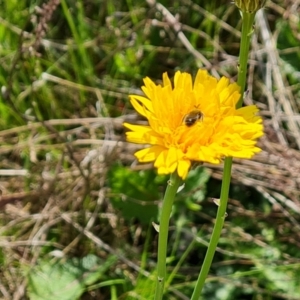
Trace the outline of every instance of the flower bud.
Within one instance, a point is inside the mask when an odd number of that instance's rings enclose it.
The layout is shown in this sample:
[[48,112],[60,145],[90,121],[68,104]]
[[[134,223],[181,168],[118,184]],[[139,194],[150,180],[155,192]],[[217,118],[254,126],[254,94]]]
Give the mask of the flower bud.
[[242,12],[251,13],[256,13],[257,11],[265,6],[267,0],[234,0],[234,1],[236,5]]

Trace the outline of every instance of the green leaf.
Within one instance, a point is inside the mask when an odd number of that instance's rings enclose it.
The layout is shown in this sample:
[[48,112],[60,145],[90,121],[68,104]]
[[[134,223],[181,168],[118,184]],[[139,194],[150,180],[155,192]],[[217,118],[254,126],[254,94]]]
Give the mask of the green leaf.
[[91,254],[81,258],[75,258],[64,261],[48,260],[41,261],[28,275],[28,288],[27,293],[30,300],[74,300],[78,299],[86,289],[86,286],[92,284],[97,281],[110,266],[114,263],[115,259],[114,257],[109,258],[105,263],[101,264],[99,259]]
[[[197,211],[201,209],[201,206],[197,203],[201,203],[204,199],[206,194],[206,184],[208,181],[210,177],[210,173],[207,168],[199,167],[198,168],[190,170],[183,190],[183,194],[178,194],[179,198],[178,196],[179,201],[182,201],[183,196],[185,203],[190,210]],[[180,195],[182,196],[181,198]]]
[[158,201],[161,201],[162,197],[160,190],[160,183],[155,172],[153,170],[133,171],[125,167],[117,165],[110,169],[109,178],[109,183],[112,193],[111,201],[114,207],[122,212],[123,218],[130,220],[133,218],[139,219],[142,223],[147,224],[152,220],[157,219],[158,209]]
[[274,265],[268,265],[266,264],[262,265],[259,261],[256,265],[261,272],[268,281],[267,286],[270,290],[275,291],[283,292],[287,297],[299,297],[300,293],[299,281],[299,277],[294,272],[300,267],[295,265],[295,269],[292,265],[279,267]]

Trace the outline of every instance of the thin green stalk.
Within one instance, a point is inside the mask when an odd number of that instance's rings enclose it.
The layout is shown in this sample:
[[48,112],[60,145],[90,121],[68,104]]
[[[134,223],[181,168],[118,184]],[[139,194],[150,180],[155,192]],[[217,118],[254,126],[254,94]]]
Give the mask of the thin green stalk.
[[164,285],[166,280],[166,262],[167,246],[169,226],[169,221],[170,217],[175,196],[179,187],[181,180],[176,171],[171,175],[171,176],[167,187],[163,201],[160,219],[159,232],[158,249],[157,272],[157,280],[155,294],[155,300],[161,300],[163,296],[164,289]]
[[[231,176],[232,160],[231,156],[225,159],[220,200],[220,204],[218,208],[217,215],[214,227],[211,238],[204,260],[191,300],[196,300],[200,299],[201,293],[211,265],[220,237],[221,233],[224,223],[228,199]],[[237,82],[241,88],[241,97],[239,101],[236,105],[239,109],[242,105],[243,96],[246,84],[247,67],[250,42],[252,30],[255,14],[243,13],[242,34],[240,46],[239,60],[238,73],[238,78]]]
[[182,254],[178,262],[174,268],[173,269],[166,282],[166,285],[167,287],[170,286],[173,280],[177,275],[180,268],[184,262],[185,260],[193,249],[195,245],[196,241],[196,239],[193,239],[189,246],[185,249],[184,253]]
[[222,184],[220,200],[220,204],[218,208],[216,220],[211,238],[201,270],[193,293],[191,300],[198,300],[200,297],[202,289],[209,271],[221,233],[223,226],[225,218],[226,211],[228,198],[231,175],[232,158],[225,158],[224,169]]
[[[81,64],[74,63],[74,68],[76,68],[76,72],[78,79],[80,83],[84,82],[84,78],[93,74],[93,68],[85,47],[84,45],[85,39],[84,41],[84,36],[86,36],[86,32],[85,27],[83,22],[84,18],[84,13],[82,1],[77,1],[78,14],[77,15],[77,20],[75,20],[70,11],[71,11],[66,0],[61,0],[61,4],[63,11],[65,17],[67,21],[75,41],[78,47],[78,51],[80,56]],[[76,51],[70,47],[71,54],[75,55]],[[75,56],[73,62],[78,62]]]

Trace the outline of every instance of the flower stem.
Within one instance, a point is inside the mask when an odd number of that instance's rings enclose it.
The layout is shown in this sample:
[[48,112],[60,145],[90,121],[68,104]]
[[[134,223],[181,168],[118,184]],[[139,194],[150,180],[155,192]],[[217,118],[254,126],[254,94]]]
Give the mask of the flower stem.
[[157,270],[157,280],[155,294],[155,300],[161,300],[163,296],[164,289],[164,285],[166,280],[166,262],[167,246],[169,226],[169,221],[170,217],[175,196],[177,192],[179,186],[181,182],[181,180],[176,171],[172,173],[164,196],[161,213],[160,219],[159,232],[158,249]]
[[[215,253],[219,240],[224,223],[225,218],[228,199],[231,176],[232,160],[231,156],[225,159],[224,168],[220,200],[220,204],[218,208],[217,215],[211,238],[203,263],[200,273],[198,277],[194,291],[191,300],[197,300],[199,299]],[[248,13],[243,13],[242,34],[240,46],[239,60],[238,71],[238,78],[237,82],[241,88],[241,97],[239,101],[235,107],[240,108],[242,105],[244,92],[246,84],[247,67],[250,42],[255,13],[252,14]]]
[[203,264],[192,296],[190,300],[199,300],[201,293],[203,287],[211,265],[217,245],[219,241],[225,218],[227,204],[229,191],[231,172],[232,158],[225,158],[224,169],[222,185],[220,200],[220,204],[218,208],[216,220],[213,231]]

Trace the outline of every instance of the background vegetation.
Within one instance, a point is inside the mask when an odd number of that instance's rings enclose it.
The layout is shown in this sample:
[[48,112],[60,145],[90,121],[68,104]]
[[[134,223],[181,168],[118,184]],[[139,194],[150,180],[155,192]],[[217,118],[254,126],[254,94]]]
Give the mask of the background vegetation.
[[[145,75],[159,83],[163,72],[168,72],[171,77],[177,69],[195,74],[198,68],[206,68],[215,76],[225,75],[235,81],[241,22],[239,12],[229,0],[196,1],[186,0],[137,1],[97,0],[9,0],[0,2],[0,82],[1,86],[0,119],[0,187],[2,194],[0,204],[0,299],[66,300],[83,299],[150,299],[153,292],[157,242],[157,234],[150,222],[157,221],[158,207],[169,177],[157,176],[151,165],[138,165],[132,155],[140,146],[127,143],[124,138],[123,121],[144,122],[133,110],[128,101],[128,94],[139,93]],[[204,292],[204,299],[273,299],[300,299],[300,132],[299,128],[300,80],[300,2],[293,0],[269,0],[266,9],[258,13],[252,41],[246,102],[258,105],[264,118],[266,135],[259,141],[263,151],[251,161],[235,160],[228,214],[219,247]],[[205,165],[192,171],[183,190],[177,197],[171,222],[168,256],[168,278],[166,299],[189,299],[209,240],[216,211],[212,198],[219,198],[222,166]]]

